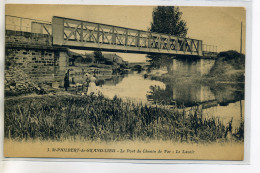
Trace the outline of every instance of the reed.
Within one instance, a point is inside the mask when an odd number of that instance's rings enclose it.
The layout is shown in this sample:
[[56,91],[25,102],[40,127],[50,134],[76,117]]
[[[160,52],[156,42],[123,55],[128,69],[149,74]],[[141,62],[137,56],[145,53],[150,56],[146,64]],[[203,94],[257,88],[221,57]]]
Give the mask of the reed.
[[75,96],[77,95],[56,96],[26,97],[14,99],[9,99],[5,101],[5,129],[4,133],[6,138],[17,140],[29,140],[33,139],[42,140],[53,140],[57,141],[70,140],[116,141],[135,140],[164,140],[184,142],[212,142],[221,140],[225,140],[227,128],[218,118],[204,118],[199,110],[185,114],[179,111],[166,109],[161,107],[153,106],[149,106],[141,103],[137,104],[130,101],[124,101],[116,96],[112,99],[105,98],[102,94],[96,95],[92,94],[87,96]]

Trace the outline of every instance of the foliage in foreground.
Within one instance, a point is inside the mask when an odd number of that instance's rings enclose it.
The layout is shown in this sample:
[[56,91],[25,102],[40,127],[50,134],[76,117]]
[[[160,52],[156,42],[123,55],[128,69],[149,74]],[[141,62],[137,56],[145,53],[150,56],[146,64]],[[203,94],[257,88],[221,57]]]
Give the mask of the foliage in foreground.
[[89,96],[46,96],[31,98],[10,99],[5,101],[5,137],[17,140],[27,139],[54,140],[72,140],[76,139],[85,140],[115,141],[130,140],[163,140],[195,142],[210,142],[225,139],[229,128],[221,123],[217,118],[204,119],[197,111],[186,116],[182,113],[166,109],[139,104],[134,104],[132,101],[124,102],[119,98],[116,97],[112,100],[105,98],[101,95],[97,96],[91,95]]

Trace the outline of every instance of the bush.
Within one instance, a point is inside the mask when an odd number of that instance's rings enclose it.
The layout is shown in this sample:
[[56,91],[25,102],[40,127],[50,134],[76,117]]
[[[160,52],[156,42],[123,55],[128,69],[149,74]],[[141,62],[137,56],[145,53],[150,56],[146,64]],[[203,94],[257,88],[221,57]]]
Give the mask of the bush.
[[236,51],[231,50],[229,51],[221,52],[216,56],[223,61],[225,61],[231,65],[236,69],[240,69],[245,68],[245,55],[243,54],[241,54]]
[[111,61],[107,60],[105,62],[106,65],[113,65],[115,64]]
[[94,60],[90,57],[82,58],[84,57],[77,57],[75,60],[76,63],[84,63],[82,64],[92,63],[93,61]]

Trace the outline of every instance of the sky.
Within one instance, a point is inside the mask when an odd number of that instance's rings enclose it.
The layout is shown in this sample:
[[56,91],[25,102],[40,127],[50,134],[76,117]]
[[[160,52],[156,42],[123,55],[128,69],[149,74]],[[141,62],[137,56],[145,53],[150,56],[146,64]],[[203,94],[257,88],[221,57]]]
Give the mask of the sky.
[[[6,7],[5,15],[10,15],[35,19],[40,20],[49,21],[51,22],[53,16],[58,16],[106,24],[142,30],[148,30],[152,21],[152,13],[155,6],[111,6],[109,5],[103,6],[71,5],[29,5],[21,4],[17,5],[13,4],[8,4]],[[218,51],[234,50],[239,51],[240,49],[241,21],[243,24],[243,39],[245,42],[245,18],[246,16],[245,9],[241,7],[195,7],[183,6],[179,8],[182,13],[182,19],[186,21],[188,29],[187,37],[196,39],[203,40],[203,44],[214,45],[218,46]],[[144,62],[146,59],[144,54],[116,53],[125,60],[131,62]],[[245,53],[245,43],[244,41],[242,52]],[[83,51],[77,51],[81,53]]]

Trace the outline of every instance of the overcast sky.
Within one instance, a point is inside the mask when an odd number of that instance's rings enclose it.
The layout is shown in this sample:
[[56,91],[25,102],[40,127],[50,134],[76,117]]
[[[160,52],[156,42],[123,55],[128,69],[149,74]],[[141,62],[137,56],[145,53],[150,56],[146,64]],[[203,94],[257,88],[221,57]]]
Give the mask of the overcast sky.
[[[143,30],[147,30],[150,26],[152,19],[152,12],[155,6],[84,6],[62,5],[21,5],[6,5],[6,14],[48,21],[52,21],[52,16],[58,16],[83,20],[94,22],[107,24]],[[240,32],[241,22],[243,22],[243,36],[245,41],[245,9],[238,7],[180,7],[180,10],[183,12],[182,19],[186,21],[188,29],[187,37],[202,40],[204,44],[215,45],[218,47],[218,51],[235,50],[239,51],[240,47]],[[135,54],[128,54],[116,53],[128,61],[145,61],[145,55]],[[245,45],[243,42],[243,53],[245,53]]]

